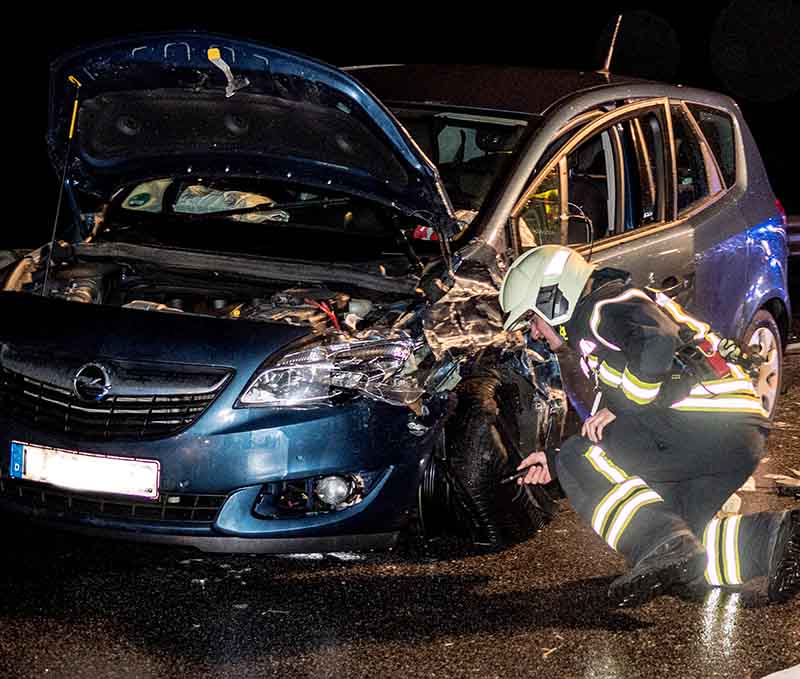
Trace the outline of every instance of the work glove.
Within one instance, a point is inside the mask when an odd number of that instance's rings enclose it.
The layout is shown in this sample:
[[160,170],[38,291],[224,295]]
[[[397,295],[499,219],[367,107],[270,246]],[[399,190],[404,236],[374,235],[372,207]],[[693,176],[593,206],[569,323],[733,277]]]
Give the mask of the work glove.
[[755,345],[745,350],[736,340],[725,338],[720,341],[717,351],[727,361],[739,365],[750,374],[754,378],[758,376],[760,367],[765,360],[758,352],[761,348]]
[[717,351],[727,361],[734,362],[738,362],[746,353],[741,346],[736,340],[724,338],[720,341]]

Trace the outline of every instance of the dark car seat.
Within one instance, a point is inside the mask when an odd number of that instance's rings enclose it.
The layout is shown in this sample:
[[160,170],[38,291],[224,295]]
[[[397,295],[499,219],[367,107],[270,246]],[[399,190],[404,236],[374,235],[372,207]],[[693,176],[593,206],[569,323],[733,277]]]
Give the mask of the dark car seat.
[[[605,158],[600,137],[594,137],[578,148],[569,158],[576,164],[570,169],[569,188],[569,201],[580,207],[592,223],[592,239],[596,240],[606,237],[608,229],[608,211],[607,207],[608,191]],[[582,244],[587,242],[587,223],[579,219],[570,219],[568,226],[568,244]]]
[[512,152],[523,132],[523,127],[493,127],[476,130],[475,145],[485,154],[463,162],[459,170],[457,185],[464,204],[471,209],[479,209],[489,191],[494,180],[502,171],[510,159]]

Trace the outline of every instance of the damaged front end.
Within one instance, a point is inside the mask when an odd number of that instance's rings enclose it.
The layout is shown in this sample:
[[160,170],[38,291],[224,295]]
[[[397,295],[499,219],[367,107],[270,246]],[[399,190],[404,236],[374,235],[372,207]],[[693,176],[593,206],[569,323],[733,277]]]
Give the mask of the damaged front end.
[[[179,536],[208,551],[320,551],[391,546],[410,523],[429,536],[456,531],[475,543],[499,546],[537,530],[551,509],[546,495],[497,486],[526,454],[559,440],[567,406],[556,358],[518,334],[505,334],[497,296],[508,253],[479,239],[451,251],[477,205],[455,212],[436,168],[393,115],[348,74],[280,50],[199,34],[128,38],[74,53],[54,64],[48,143],[74,212],[72,242],[54,241],[3,270],[0,313],[13,321],[0,327],[0,502],[36,515],[139,536]],[[97,456],[125,462],[139,456],[158,472],[143,501],[104,486],[104,478],[63,480],[6,474],[27,448],[40,459],[68,459],[80,465]],[[494,150],[489,129],[519,136],[523,128],[471,115],[447,121],[436,114],[433,124],[469,128]],[[81,73],[75,119],[69,120],[73,73]]]
[[298,407],[306,405],[334,405],[348,394],[360,394],[381,402],[421,410],[419,402],[427,390],[440,388],[451,361],[437,361],[424,339],[422,329],[427,303],[406,281],[370,280],[372,290],[361,287],[369,276],[340,270],[341,290],[329,280],[338,276],[320,265],[294,263],[291,267],[296,280],[312,281],[324,270],[328,282],[290,288],[274,279],[289,273],[285,264],[277,263],[273,272],[267,263],[252,266],[254,275],[245,282],[240,275],[247,264],[237,258],[185,252],[180,266],[166,264],[174,255],[158,250],[118,243],[57,245],[51,257],[51,269],[45,290],[47,247],[22,259],[10,273],[2,290],[20,292],[76,303],[111,306],[134,311],[210,317],[231,321],[290,325],[308,329],[302,340],[277,357],[269,356],[237,401],[236,407]]
[[[296,339],[263,357],[241,384],[230,407],[237,413],[291,413],[348,410],[362,398],[390,409],[370,425],[378,435],[405,410],[400,420],[420,452],[416,467],[417,502],[413,514],[427,537],[456,532],[479,544],[501,544],[511,539],[496,517],[520,505],[528,514],[542,509],[530,525],[540,526],[550,508],[547,495],[519,497],[495,486],[497,478],[509,472],[526,453],[558,440],[567,410],[555,357],[526,344],[521,334],[503,334],[497,292],[502,262],[492,250],[478,248],[463,250],[453,272],[434,261],[419,279],[374,276],[363,267],[324,266],[311,262],[291,263],[295,283],[289,287],[287,263],[208,253],[182,252],[118,242],[98,242],[54,247],[46,299],[76,307],[115,308],[132,318],[182,320],[204,318],[220,322],[220,334],[232,336],[232,328],[289,326],[297,330]],[[324,462],[311,474],[287,461],[274,480],[259,487],[251,499],[250,512],[262,520],[305,521],[331,514],[344,515],[359,508],[390,472],[391,464]],[[8,276],[3,290],[43,298],[47,248],[23,258]],[[462,433],[482,427],[495,431],[491,464],[485,470],[465,466],[465,457],[486,458]],[[474,396],[489,383],[493,391],[491,413],[484,400],[476,411]],[[96,334],[123,332],[105,328]],[[0,369],[21,370],[10,363]],[[140,354],[153,351],[140,345]]]

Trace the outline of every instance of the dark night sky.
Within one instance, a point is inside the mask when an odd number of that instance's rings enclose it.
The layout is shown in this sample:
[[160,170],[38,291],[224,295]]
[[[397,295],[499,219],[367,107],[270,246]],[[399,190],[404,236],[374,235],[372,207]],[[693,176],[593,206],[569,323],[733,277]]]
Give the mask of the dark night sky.
[[[21,230],[5,230],[0,247],[34,245],[52,226],[57,182],[47,160],[44,143],[50,60],[65,50],[96,40],[145,31],[193,28],[241,36],[305,53],[333,64],[433,62],[514,64],[590,70],[600,67],[615,16],[621,9],[625,13],[612,71],[713,89],[733,96],[741,106],[762,151],[775,192],[790,212],[800,213],[797,162],[800,155],[797,127],[800,98],[800,3],[789,0],[737,0],[717,3],[698,0],[661,7],[596,3],[588,10],[583,3],[531,3],[513,8],[509,3],[487,3],[468,10],[466,2],[450,7],[433,3],[419,5],[376,3],[363,10],[295,3],[295,11],[259,3],[256,9],[230,9],[223,3],[207,3],[208,9],[192,13],[188,2],[180,9],[154,9],[138,3],[128,8],[116,3],[106,3],[98,11],[82,5],[16,23],[20,32],[6,37],[15,44],[6,50],[4,86],[13,86],[13,101],[25,101],[24,107],[4,107],[5,133],[13,138],[14,158],[27,177],[18,188],[19,205],[43,206],[42,219]],[[25,78],[8,77],[24,63]],[[30,221],[31,211],[20,209],[18,217]],[[546,15],[535,9],[553,5]],[[13,24],[7,24],[6,33],[16,32]]]

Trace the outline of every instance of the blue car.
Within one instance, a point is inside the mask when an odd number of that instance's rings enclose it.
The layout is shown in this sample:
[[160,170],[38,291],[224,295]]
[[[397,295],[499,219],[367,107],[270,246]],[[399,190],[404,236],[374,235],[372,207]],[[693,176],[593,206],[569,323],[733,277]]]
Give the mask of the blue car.
[[539,530],[554,508],[547,490],[498,483],[527,452],[557,443],[586,408],[585,386],[570,355],[556,356],[518,334],[504,334],[496,293],[508,264],[520,253],[542,243],[571,244],[596,264],[630,270],[635,283],[660,287],[723,334],[756,346],[764,359],[756,385],[770,414],[780,393],[781,359],[791,317],[787,290],[785,217],[770,188],[755,144],[737,106],[723,95],[600,73],[553,72],[522,68],[382,65],[340,69],[282,50],[220,36],[191,33],[129,37],[69,53],[52,65],[47,143],[62,186],[63,226],[58,239],[0,268],[0,509],[20,519],[79,532],[229,552],[322,552],[393,547],[403,535],[455,533],[476,544],[501,547]]

